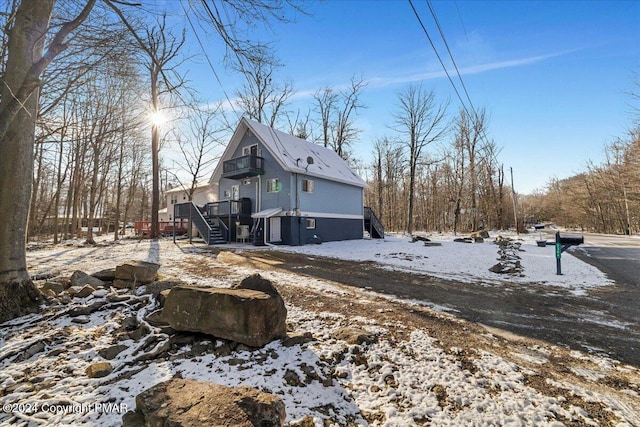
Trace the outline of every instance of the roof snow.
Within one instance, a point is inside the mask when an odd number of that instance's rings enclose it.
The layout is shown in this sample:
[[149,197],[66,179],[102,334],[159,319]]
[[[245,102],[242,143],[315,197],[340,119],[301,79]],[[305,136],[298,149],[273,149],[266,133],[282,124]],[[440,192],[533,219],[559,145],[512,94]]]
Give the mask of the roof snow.
[[[259,139],[270,152],[281,166],[287,171],[344,183],[360,187],[368,186],[349,166],[345,160],[332,150],[280,131],[255,121],[243,118],[242,119],[221,159],[228,160],[239,144],[248,128]],[[212,177],[212,182],[216,182],[220,176],[222,168],[220,163],[216,168]]]

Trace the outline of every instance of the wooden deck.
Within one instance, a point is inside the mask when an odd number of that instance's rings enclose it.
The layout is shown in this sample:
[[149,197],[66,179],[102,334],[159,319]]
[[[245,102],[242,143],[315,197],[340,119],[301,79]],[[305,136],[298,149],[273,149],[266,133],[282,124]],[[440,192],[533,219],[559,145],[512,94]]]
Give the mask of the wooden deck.
[[[134,224],[134,231],[136,236],[145,237],[150,236],[151,232],[151,221],[136,221]],[[173,221],[159,221],[159,231],[160,235],[166,236],[174,234],[174,225]],[[186,222],[184,223],[177,222],[175,225],[175,234],[187,234],[188,225]]]

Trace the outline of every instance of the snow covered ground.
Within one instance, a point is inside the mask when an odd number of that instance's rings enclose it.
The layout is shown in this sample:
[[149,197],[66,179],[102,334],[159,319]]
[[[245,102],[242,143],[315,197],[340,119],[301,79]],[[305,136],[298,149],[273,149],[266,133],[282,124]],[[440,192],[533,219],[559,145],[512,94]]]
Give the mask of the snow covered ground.
[[[640,426],[640,373],[637,368],[547,344],[519,338],[508,339],[462,320],[407,302],[275,269],[258,271],[274,282],[287,301],[288,319],[297,332],[313,332],[313,341],[287,346],[278,340],[259,350],[220,351],[230,345],[214,338],[198,337],[195,341],[172,347],[163,356],[149,360],[144,358],[171,340],[169,336],[144,321],[146,315],[156,309],[156,301],[149,295],[123,293],[124,301],[108,304],[87,316],[87,323],[74,323],[67,313],[75,307],[105,300],[118,292],[114,289],[100,290],[86,298],[74,298],[72,303],[49,307],[41,314],[23,317],[0,325],[0,425],[79,425],[120,426],[123,409],[134,409],[136,394],[175,375],[228,385],[251,385],[280,396],[286,405],[288,423],[311,422],[318,426],[326,425],[539,426],[584,425]],[[496,262],[497,246],[491,243],[454,243],[451,236],[429,236],[443,245],[430,248],[399,235],[382,240],[351,241],[284,249],[315,255],[372,261],[394,268],[463,281],[535,283],[567,287],[577,292],[610,283],[600,272],[565,253],[563,257],[564,276],[555,276],[554,248],[538,248],[530,236],[523,242],[520,254],[525,276],[504,278],[487,270]],[[76,243],[37,246],[27,254],[31,274],[46,273],[70,276],[75,269],[90,273],[131,260],[159,262],[162,279],[179,279],[196,285],[226,287],[257,270],[253,265],[240,262],[242,254],[220,257],[203,245],[180,243],[127,240],[88,246]],[[111,361],[115,371],[105,378],[87,378],[84,370],[92,363],[103,360],[98,352],[117,343],[127,348]],[[151,333],[138,340],[116,341],[116,333],[129,315],[147,325]],[[343,326],[357,326],[376,336],[374,344],[350,345],[334,335]]]
[[[433,242],[439,242],[443,246],[426,246],[420,241],[411,244],[409,237],[398,234],[387,234],[385,239],[375,239],[360,241],[329,242],[318,245],[308,245],[296,247],[282,247],[281,250],[359,261],[369,261],[384,265],[392,269],[399,269],[464,282],[478,282],[495,284],[507,280],[511,283],[536,283],[567,288],[579,294],[590,288],[607,285],[612,283],[601,271],[571,255],[571,249],[563,253],[561,258],[563,275],[556,275],[555,249],[553,244],[542,247],[537,246],[536,241],[540,238],[537,233],[516,235],[508,232],[492,233],[490,238],[481,243],[455,243],[452,234],[429,234],[425,236]],[[521,275],[505,277],[489,271],[490,267],[497,263],[497,249],[493,241],[499,235],[521,243],[519,254],[524,271]]]

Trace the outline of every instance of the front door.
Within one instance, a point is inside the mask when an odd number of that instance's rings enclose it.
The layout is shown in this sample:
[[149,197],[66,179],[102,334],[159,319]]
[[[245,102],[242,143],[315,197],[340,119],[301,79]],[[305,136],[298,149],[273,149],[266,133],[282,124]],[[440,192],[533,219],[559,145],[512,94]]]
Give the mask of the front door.
[[281,217],[271,217],[269,224],[269,242],[281,242]]

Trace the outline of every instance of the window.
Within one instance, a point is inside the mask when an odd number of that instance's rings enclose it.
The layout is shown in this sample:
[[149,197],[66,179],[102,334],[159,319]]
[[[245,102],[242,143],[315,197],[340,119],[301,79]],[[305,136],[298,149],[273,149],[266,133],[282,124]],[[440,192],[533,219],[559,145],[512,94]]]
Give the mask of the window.
[[306,220],[305,218],[306,229],[315,229],[316,227],[316,220],[313,218],[307,218]]
[[230,198],[230,190],[224,190],[223,193],[223,198],[227,198],[226,199]]
[[242,148],[242,154],[243,156],[250,155],[259,155],[258,145],[256,144]]
[[314,182],[313,180],[303,179],[302,182],[302,191],[305,192],[309,193],[313,193],[314,189]]
[[270,193],[279,192],[279,191],[281,187],[278,178],[274,178],[276,179],[270,179],[266,181],[267,188],[267,192]]

